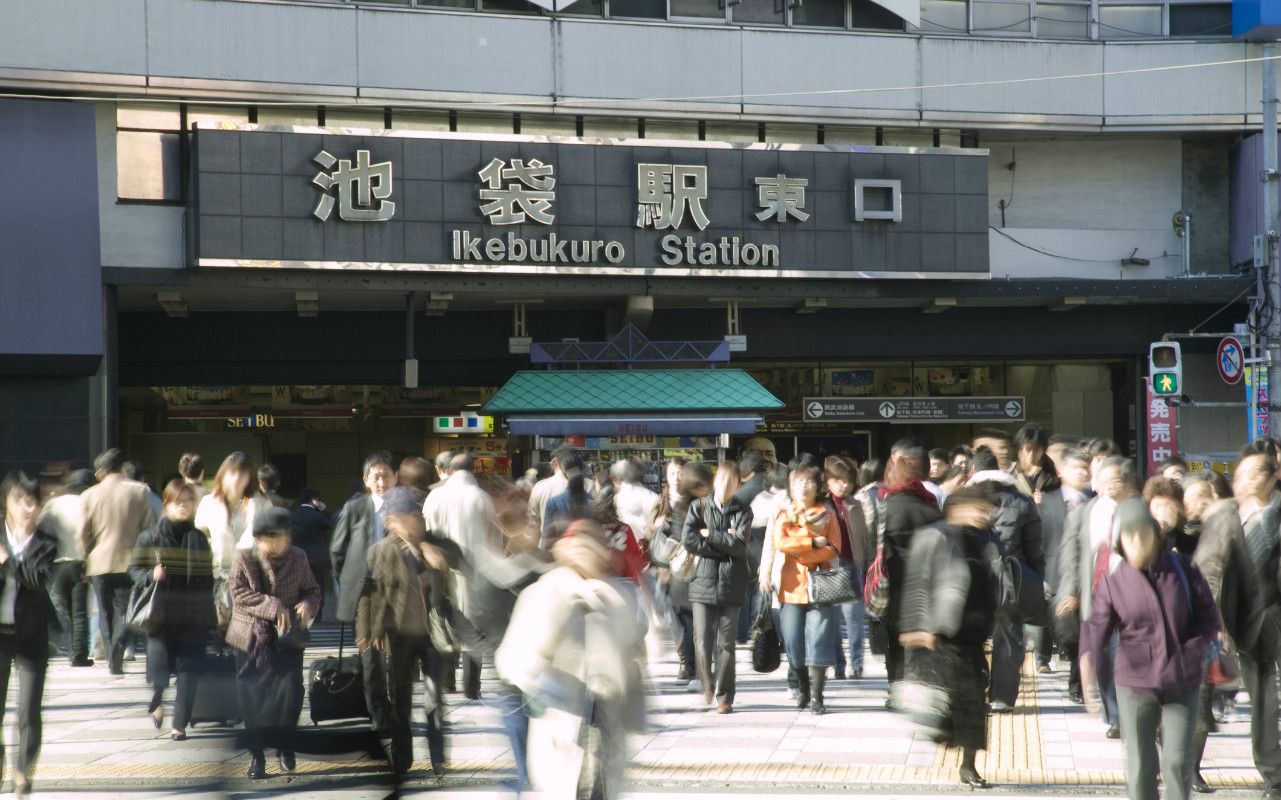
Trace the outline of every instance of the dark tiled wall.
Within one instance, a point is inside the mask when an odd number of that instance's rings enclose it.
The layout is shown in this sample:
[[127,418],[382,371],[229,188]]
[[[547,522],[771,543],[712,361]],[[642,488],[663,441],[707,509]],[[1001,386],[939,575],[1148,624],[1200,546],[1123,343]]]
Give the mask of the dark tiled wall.
[[16,468],[37,472],[43,465],[57,461],[73,461],[78,466],[87,466],[92,459],[98,427],[92,401],[91,378],[0,378],[0,474]]

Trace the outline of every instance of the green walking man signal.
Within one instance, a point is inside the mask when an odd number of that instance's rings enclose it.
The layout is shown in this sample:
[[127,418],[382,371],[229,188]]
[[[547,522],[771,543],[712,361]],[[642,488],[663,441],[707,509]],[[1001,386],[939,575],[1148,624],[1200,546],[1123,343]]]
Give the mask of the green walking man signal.
[[1149,359],[1149,375],[1154,395],[1160,397],[1179,396],[1182,390],[1181,383],[1182,366],[1180,345],[1175,342],[1155,342],[1150,344]]

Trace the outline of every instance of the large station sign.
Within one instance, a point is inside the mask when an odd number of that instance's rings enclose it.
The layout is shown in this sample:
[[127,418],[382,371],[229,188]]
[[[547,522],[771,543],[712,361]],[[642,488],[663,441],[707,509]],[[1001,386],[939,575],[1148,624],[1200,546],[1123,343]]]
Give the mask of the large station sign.
[[356,132],[314,128],[248,125],[235,129],[197,129],[192,140],[192,262],[200,267],[235,267],[519,273],[853,278],[864,277],[988,277],[987,153],[979,149],[750,144]]

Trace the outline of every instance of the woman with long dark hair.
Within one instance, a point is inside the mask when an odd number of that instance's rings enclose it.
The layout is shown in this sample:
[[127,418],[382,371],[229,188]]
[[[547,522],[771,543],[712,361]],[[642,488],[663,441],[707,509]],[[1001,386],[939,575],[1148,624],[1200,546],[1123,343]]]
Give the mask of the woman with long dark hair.
[[[741,473],[737,462],[725,461],[719,464],[714,480],[714,491],[692,502],[684,525],[683,547],[696,558],[689,590],[694,627],[696,665],[706,706],[716,700],[718,713],[730,714],[735,697],[735,637],[740,607],[745,599],[748,582],[747,545],[752,519],[751,507],[743,507],[735,496],[740,484]],[[713,654],[717,657],[713,673]]]
[[673,501],[670,488],[656,508],[656,515],[651,528],[651,554],[661,551],[667,554],[668,559],[661,564],[659,580],[682,628],[682,638],[678,648],[680,663],[678,679],[689,682],[689,691],[702,691],[694,675],[694,650],[692,609],[689,598],[689,578],[680,567],[684,524],[692,501],[706,495],[710,489],[712,478],[709,470],[702,464],[688,463],[679,466],[669,460],[667,473],[670,485],[675,486],[675,497]]
[[887,635],[886,667],[891,687],[904,677],[904,648],[900,641],[899,619],[907,568],[907,559],[915,530],[940,520],[936,497],[922,484],[928,469],[928,460],[925,448],[911,440],[901,440],[892,447],[883,480],[876,494],[883,518],[877,522],[883,530],[886,573],[889,584],[889,605],[882,619]]
[[170,736],[173,741],[185,741],[199,677],[203,670],[205,645],[216,625],[213,595],[212,555],[206,536],[192,524],[197,495],[191,486],[178,478],[166,485],[163,496],[163,515],[154,528],[143,533],[137,542],[129,572],[135,587],[142,589],[157,583],[163,622],[159,629],[149,634],[147,646],[147,678],[154,688],[148,711],[157,730],[163,724],[163,696],[172,673],[178,677]]
[[217,471],[211,492],[200,500],[196,510],[194,525],[208,535],[212,552],[215,577],[225,579],[230,573],[236,550],[249,548],[253,542],[253,527],[255,516],[265,504],[257,496],[257,475],[252,458],[244,452],[234,451],[225,458]]
[[642,586],[642,576],[645,566],[645,557],[631,527],[620,519],[616,505],[616,491],[611,483],[607,482],[601,489],[595,500],[590,507],[590,518],[599,524],[604,531],[605,543],[609,550],[614,573]]

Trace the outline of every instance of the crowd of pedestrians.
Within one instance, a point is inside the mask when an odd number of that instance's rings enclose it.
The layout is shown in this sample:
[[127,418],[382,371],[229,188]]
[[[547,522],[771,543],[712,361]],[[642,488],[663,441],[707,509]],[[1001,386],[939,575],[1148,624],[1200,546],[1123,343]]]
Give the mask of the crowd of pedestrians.
[[[448,767],[447,693],[485,700],[509,741],[517,765],[513,789],[538,788],[556,797],[616,797],[625,772],[627,734],[645,728],[646,664],[672,656],[692,701],[723,715],[735,711],[738,643],[782,653],[796,709],[829,713],[828,681],[863,679],[867,650],[884,655],[889,684],[886,707],[909,714],[920,732],[962,753],[959,781],[986,789],[975,756],[987,746],[989,717],[1014,711],[1026,661],[1042,672],[1067,669],[1070,700],[1100,714],[1108,737],[1124,739],[1129,797],[1156,798],[1159,772],[1167,799],[1210,790],[1199,771],[1207,737],[1239,686],[1250,695],[1252,752],[1270,797],[1281,797],[1281,732],[1278,728],[1277,659],[1281,652],[1281,504],[1277,445],[1267,440],[1248,446],[1232,477],[1191,475],[1176,457],[1144,483],[1113,442],[1056,436],[1031,423],[1012,435],[993,429],[949,451],[897,441],[885,460],[801,454],[782,465],[768,439],[749,439],[736,459],[707,464],[668,458],[657,491],[644,486],[641,465],[624,459],[596,475],[570,447],[556,449],[544,474],[516,480],[477,476],[472,455],[444,451],[432,462],[377,452],[365,458],[357,490],[333,511],[309,488],[291,505],[280,495],[281,473],[239,452],[226,456],[206,490],[203,458],[188,452],[157,497],[116,448],[52,486],[13,472],[0,485],[5,534],[0,543],[0,697],[17,672],[15,789],[27,795],[40,747],[42,691],[51,653],[78,667],[94,667],[94,642],[109,673],[120,674],[143,634],[153,726],[184,742],[200,694],[231,685],[251,779],[293,771],[307,741],[296,730],[306,695],[336,691],[316,675],[330,668],[350,674],[355,708],[333,718],[365,717],[392,774],[402,779],[414,770],[413,697],[422,692],[429,769],[438,776]],[[326,596],[358,655],[307,674],[306,649]],[[167,716],[164,695],[176,677],[176,695]]]

